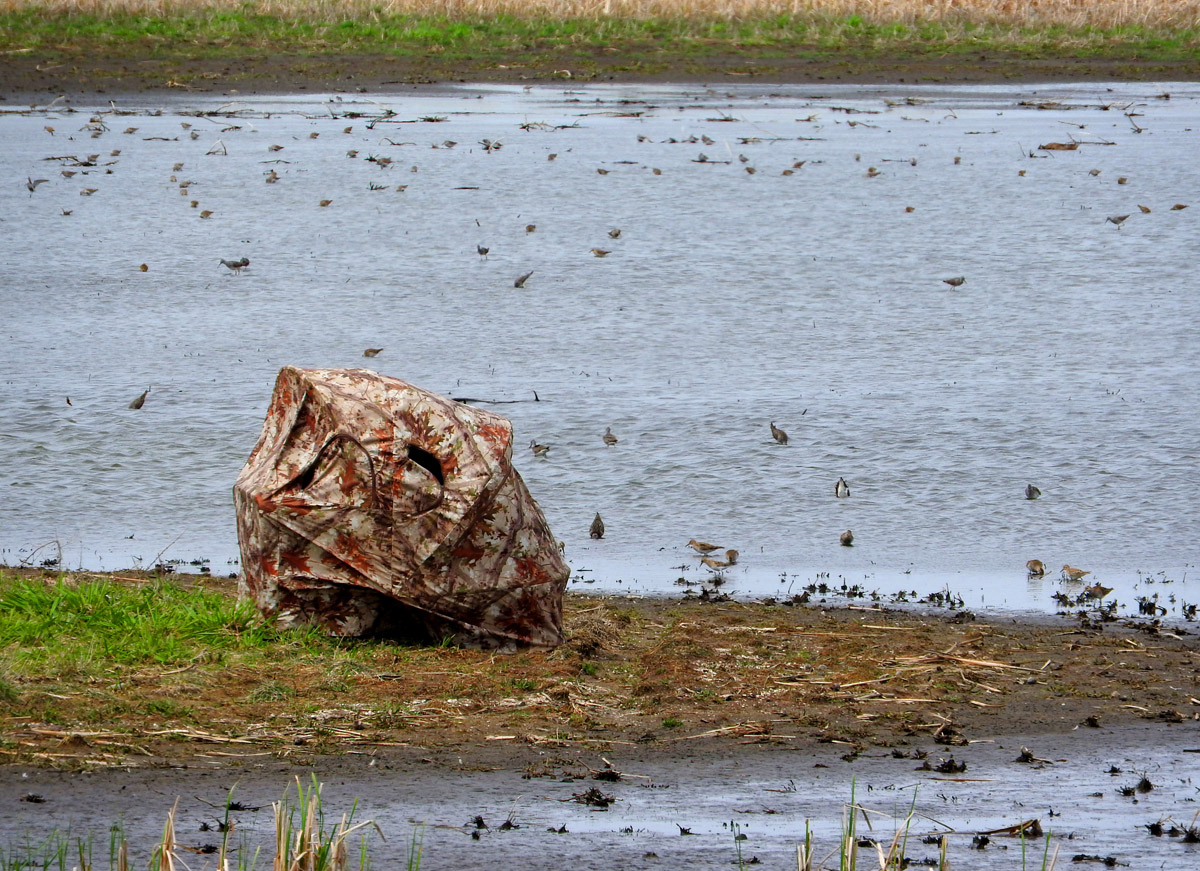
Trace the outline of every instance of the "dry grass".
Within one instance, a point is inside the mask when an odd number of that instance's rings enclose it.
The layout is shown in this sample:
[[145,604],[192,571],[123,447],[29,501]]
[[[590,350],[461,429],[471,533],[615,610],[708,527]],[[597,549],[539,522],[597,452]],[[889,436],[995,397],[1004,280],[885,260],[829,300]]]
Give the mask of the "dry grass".
[[373,20],[399,16],[435,19],[473,20],[509,16],[522,19],[586,20],[619,19],[696,19],[757,20],[775,18],[822,21],[852,18],[872,25],[934,23],[957,26],[982,25],[1023,28],[1114,29],[1118,28],[1193,29],[1200,25],[1199,0],[582,0],[324,0],[262,0],[253,3],[236,0],[0,0],[0,11],[35,10],[103,16],[126,13],[160,16],[202,15],[226,12],[318,21]]

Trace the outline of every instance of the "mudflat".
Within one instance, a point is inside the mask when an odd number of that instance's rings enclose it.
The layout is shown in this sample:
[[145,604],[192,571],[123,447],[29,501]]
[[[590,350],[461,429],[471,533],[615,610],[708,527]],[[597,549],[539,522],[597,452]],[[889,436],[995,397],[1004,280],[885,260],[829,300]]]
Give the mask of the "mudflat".
[[0,68],[0,94],[25,95],[69,93],[110,95],[166,90],[208,93],[278,94],[299,91],[371,93],[411,86],[471,82],[543,83],[558,82],[667,82],[711,84],[926,84],[1091,81],[1192,81],[1200,79],[1200,60],[1101,56],[1031,56],[990,51],[971,54],[819,52],[741,49],[684,55],[617,48],[610,50],[558,50],[513,55],[502,60],[443,59],[436,54],[384,55],[372,54],[326,55],[268,54],[219,58],[157,58],[41,56],[35,53],[9,52]]

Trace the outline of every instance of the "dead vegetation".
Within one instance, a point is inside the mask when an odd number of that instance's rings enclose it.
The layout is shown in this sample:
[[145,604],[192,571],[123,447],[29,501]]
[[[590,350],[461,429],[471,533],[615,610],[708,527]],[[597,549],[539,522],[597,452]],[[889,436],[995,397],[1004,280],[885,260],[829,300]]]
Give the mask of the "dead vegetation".
[[[1122,629],[1082,630],[1065,624],[951,623],[942,615],[722,602],[569,597],[564,611],[569,640],[552,653],[526,652],[508,656],[468,650],[285,634],[259,647],[210,647],[172,662],[124,662],[98,655],[89,667],[70,670],[32,667],[10,646],[0,658],[0,760],[55,766],[151,765],[178,757],[260,754],[297,758],[398,746],[439,746],[501,742],[570,746],[691,741],[718,738],[740,743],[836,742],[852,755],[872,746],[895,746],[920,733],[949,744],[1020,728],[1050,732],[1083,726],[1108,727],[1139,717],[1169,723],[1198,717],[1200,702],[1189,692],[1200,657],[1194,637],[1134,636]],[[233,582],[209,579],[203,585],[233,598]]]

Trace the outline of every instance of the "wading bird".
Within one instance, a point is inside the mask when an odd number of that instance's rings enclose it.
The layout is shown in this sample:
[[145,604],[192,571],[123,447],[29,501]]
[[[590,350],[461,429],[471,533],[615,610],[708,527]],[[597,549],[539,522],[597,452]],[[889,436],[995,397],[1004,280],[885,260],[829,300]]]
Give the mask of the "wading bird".
[[701,555],[706,555],[714,551],[719,549],[720,546],[692,539],[686,544]]
[[142,393],[129,404],[129,408],[132,409],[137,410],[142,408],[149,392],[150,392],[150,386]]
[[517,277],[514,281],[514,288],[523,288],[526,282],[532,275],[534,271],[531,270]]
[[840,535],[839,540],[841,545],[847,547],[853,546],[854,535],[851,530],[847,530]]
[[839,477],[834,488],[835,497],[840,498],[845,498],[850,496],[850,490],[847,483],[843,477]]
[[380,353],[385,349],[383,348],[366,348],[363,353],[363,357],[370,358],[376,357]]
[[242,269],[249,265],[250,261],[248,258],[243,256],[243,257],[237,260],[231,260],[221,259],[220,263],[230,269],[234,274],[239,275]]
[[711,557],[704,557],[700,560],[707,568],[718,572],[736,564],[739,554],[737,550],[730,549],[725,551],[726,559],[722,560]]
[[1029,577],[1042,577],[1045,573],[1045,568],[1043,562],[1037,559],[1029,559],[1026,564],[1027,572]]
[[605,532],[605,526],[599,513],[596,514],[591,524],[589,532],[590,537],[594,539],[603,539]]
[[782,445],[788,445],[788,436],[786,432],[776,426],[774,422],[770,422],[770,431],[773,438],[776,442]]
[[602,438],[604,442],[607,446],[611,446],[617,444],[619,440],[617,436],[613,434],[610,427],[606,427],[606,430]]
[[1092,572],[1083,570],[1064,564],[1062,571],[1062,579],[1072,581],[1079,581]]
[[965,283],[965,276],[959,276],[946,279],[943,279],[943,282],[953,287],[958,287]]
[[1040,489],[1031,483],[1025,488],[1025,498],[1029,500],[1036,500],[1042,495]]
[[1127,214],[1126,215],[1112,216],[1107,217],[1106,221],[1114,224],[1120,229],[1122,224],[1131,216]]
[[537,443],[536,440],[531,440],[530,444],[530,448],[535,457],[543,457],[548,454],[551,446]]

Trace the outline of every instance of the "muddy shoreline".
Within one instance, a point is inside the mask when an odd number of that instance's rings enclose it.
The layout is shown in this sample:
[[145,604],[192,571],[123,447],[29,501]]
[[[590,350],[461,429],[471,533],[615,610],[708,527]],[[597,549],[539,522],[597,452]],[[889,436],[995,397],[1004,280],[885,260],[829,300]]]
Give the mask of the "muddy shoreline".
[[814,55],[746,51],[686,56],[629,57],[617,50],[610,52],[557,52],[514,56],[505,63],[450,61],[434,56],[347,55],[269,55],[211,59],[199,58],[45,57],[20,52],[8,55],[0,69],[0,94],[10,100],[27,101],[46,94],[113,96],[167,91],[221,94],[271,95],[298,92],[373,93],[450,84],[492,82],[517,84],[622,83],[761,84],[1031,84],[1054,82],[1153,81],[1200,81],[1200,61],[1099,57],[1031,57],[982,52],[977,55],[859,55],[852,51]]

